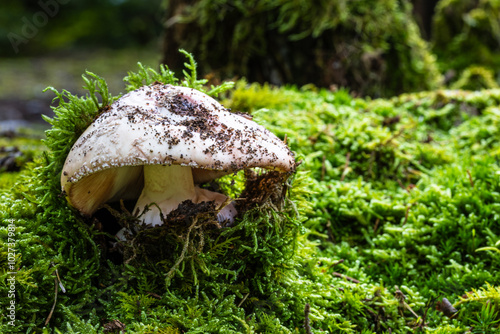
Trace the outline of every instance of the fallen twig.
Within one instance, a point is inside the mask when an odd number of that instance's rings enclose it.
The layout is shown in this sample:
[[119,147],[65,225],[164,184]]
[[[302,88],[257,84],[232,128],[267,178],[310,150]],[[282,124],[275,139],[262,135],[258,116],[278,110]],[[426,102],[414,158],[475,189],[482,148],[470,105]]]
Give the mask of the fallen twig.
[[57,302],[58,288],[58,284],[57,277],[54,277],[55,287],[55,291],[54,302],[49,314],[45,322],[45,326],[47,326],[52,316],[55,309],[56,304]]
[[408,205],[405,213],[405,217],[402,225],[404,226],[406,223],[408,219],[409,211],[416,203],[417,202],[415,202],[410,205]]
[[378,227],[380,220],[380,218],[377,218],[374,225],[373,230],[374,234],[375,233]]
[[398,286],[395,286],[396,291],[395,294],[396,300],[397,298],[400,303],[400,304],[406,308],[418,319],[420,318],[405,301],[406,297],[403,293],[399,288]]
[[250,293],[247,293],[244,297],[240,302],[237,307],[239,308],[244,302],[246,300]]
[[[58,291],[58,287],[60,287],[62,292],[64,293],[67,291],[66,290],[63,285],[59,276],[58,271],[56,268],[54,274],[55,287],[55,291],[54,302],[50,312],[45,322],[45,327],[48,324],[53,314],[57,301]],[[53,267],[55,266],[54,263],[51,263],[52,268]]]
[[330,267],[332,267],[342,263],[346,260],[345,259],[341,259],[333,263]]
[[343,171],[341,176],[340,181],[343,181],[348,172],[348,168],[349,166],[351,153],[349,151],[346,156],[346,163],[345,163]]
[[159,295],[155,293],[151,292],[148,292],[146,293],[154,298],[158,299],[162,299],[163,298]]
[[305,317],[304,322],[304,328],[307,334],[312,334],[310,323],[309,315],[310,313],[310,307],[309,303],[307,303],[305,304],[304,313]]
[[[55,273],[58,281],[59,287],[60,287],[62,292],[65,293],[66,291],[66,290],[63,285],[59,276],[57,269],[56,268]],[[52,265],[54,266],[53,263]]]
[[471,173],[468,169],[466,172],[467,172],[469,180],[470,183],[472,188],[474,188],[474,181],[472,177]]
[[332,275],[336,277],[342,278],[357,284],[361,283],[360,282],[360,281],[354,278],[341,274],[337,272],[333,272]]

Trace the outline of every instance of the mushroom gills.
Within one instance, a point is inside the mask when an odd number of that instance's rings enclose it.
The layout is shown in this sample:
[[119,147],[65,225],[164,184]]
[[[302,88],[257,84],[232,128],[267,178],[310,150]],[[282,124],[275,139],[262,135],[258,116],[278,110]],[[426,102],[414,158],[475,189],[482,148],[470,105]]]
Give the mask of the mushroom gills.
[[127,200],[137,198],[142,187],[142,167],[138,166],[128,166],[126,167],[106,169],[86,176],[79,182],[74,183],[72,186],[69,180],[64,185],[63,190],[68,189],[68,199],[82,214],[90,216],[104,203],[111,202],[121,199]]

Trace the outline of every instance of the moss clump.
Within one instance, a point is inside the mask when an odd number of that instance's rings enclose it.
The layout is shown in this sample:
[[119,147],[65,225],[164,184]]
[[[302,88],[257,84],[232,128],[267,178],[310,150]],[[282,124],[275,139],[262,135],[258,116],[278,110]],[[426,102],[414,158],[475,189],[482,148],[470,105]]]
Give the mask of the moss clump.
[[359,94],[378,97],[419,90],[432,89],[440,85],[441,76],[436,67],[434,56],[429,52],[427,44],[421,38],[411,13],[411,4],[407,1],[384,0],[371,3],[356,1],[323,1],[319,4],[308,1],[259,1],[258,4],[228,0],[224,1],[200,1],[188,5],[183,2],[174,2],[170,4],[164,56],[165,62],[173,61],[178,57],[172,50],[182,47],[195,54],[203,65],[202,70],[205,74],[212,71],[223,77],[242,76],[253,82],[280,84],[291,83],[302,85],[311,83],[325,87],[333,86],[348,87]]
[[[319,240],[321,258],[344,260],[337,268],[338,273],[365,282],[381,282],[397,295],[397,285],[407,297],[406,301],[412,310],[425,319],[426,325],[418,321],[397,324],[384,313],[373,312],[366,301],[377,296],[366,297],[364,304],[370,324],[356,323],[361,327],[379,332],[391,330],[400,332],[424,327],[442,332],[460,332],[471,326],[486,328],[492,333],[498,330],[498,306],[485,310],[489,303],[498,304],[498,292],[487,283],[499,282],[500,253],[496,252],[500,238],[498,202],[499,178],[497,121],[500,102],[498,90],[474,92],[456,91],[441,91],[403,95],[389,100],[366,101],[346,98],[343,92],[336,94],[322,90],[317,92],[282,89],[281,94],[297,94],[290,104],[255,112],[257,120],[274,131],[286,133],[291,147],[304,157],[303,168],[310,170],[315,180],[309,189],[315,194],[305,225],[316,233],[308,237]],[[444,313],[433,310],[437,300],[447,297],[460,311],[450,321]],[[473,288],[488,291],[487,297],[462,299],[462,295]],[[400,302],[400,311],[411,312]]]
[[460,77],[450,88],[456,89],[471,90],[491,89],[499,87],[497,83],[494,78],[494,72],[486,68],[479,66],[470,66],[463,71]]
[[437,55],[442,71],[454,71],[458,80],[466,74],[467,69],[471,66],[480,66],[491,69],[495,69],[494,77],[499,74],[496,69],[500,68],[500,61],[498,57],[500,50],[500,26],[499,22],[500,8],[498,1],[490,0],[475,1],[471,0],[444,0],[437,3],[434,17],[432,37],[433,51]]

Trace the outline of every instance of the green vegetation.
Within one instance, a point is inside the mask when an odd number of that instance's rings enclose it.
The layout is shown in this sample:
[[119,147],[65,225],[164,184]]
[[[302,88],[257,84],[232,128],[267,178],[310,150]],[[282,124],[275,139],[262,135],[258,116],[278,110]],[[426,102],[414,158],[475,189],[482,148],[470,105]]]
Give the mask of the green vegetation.
[[[178,80],[166,66],[156,71],[141,65],[126,77],[128,91],[156,80],[198,87],[221,98],[229,108],[251,113],[256,120],[286,141],[302,163],[293,177],[243,172],[222,179],[219,186],[229,194],[246,198],[269,182],[276,191],[264,199],[252,198],[258,205],[246,206],[232,228],[213,228],[213,208],[200,206],[191,218],[171,217],[167,226],[139,230],[132,240],[112,246],[113,233],[105,226],[135,222],[125,207],[109,207],[93,217],[83,218],[70,208],[60,194],[59,175],[68,150],[101,109],[118,97],[109,92],[105,80],[89,72],[83,77],[88,94],[82,97],[52,89],[59,103],[46,136],[47,151],[28,166],[14,189],[3,192],[0,203],[1,283],[9,277],[7,236],[9,223],[15,223],[16,251],[16,331],[43,333],[87,333],[118,332],[122,325],[131,333],[402,333],[426,331],[437,333],[495,333],[499,329],[500,309],[500,223],[500,167],[498,163],[500,132],[500,90],[416,93],[375,100],[354,98],[342,89],[334,92],[309,86],[277,88],[238,81],[233,90],[223,93],[231,84],[208,88],[197,78],[194,60],[189,56],[183,80]],[[0,305],[9,305],[8,285],[0,285]],[[10,319],[1,313],[0,332],[11,332]],[[449,300],[457,311],[442,298]]]
[[10,189],[15,183],[19,174],[23,172],[29,162],[33,161],[34,157],[40,154],[46,148],[40,140],[43,136],[43,130],[34,128],[32,129],[19,129],[18,133],[4,132],[0,134],[0,191],[3,189]]
[[[440,67],[443,72],[450,71],[455,71],[455,80],[461,81],[471,66],[480,66],[493,72],[495,77],[499,76],[500,60],[497,54],[500,50],[500,20],[500,3],[495,0],[442,0],[438,2],[433,20],[433,30],[432,37],[433,51],[438,58]],[[484,80],[480,88],[494,88],[489,80]],[[461,88],[470,88],[462,85]]]
[[[441,75],[427,44],[422,38],[412,16],[411,1],[386,0],[371,2],[342,0],[313,2],[305,0],[295,1],[278,1],[263,0],[255,2],[228,0],[214,2],[206,0],[187,4],[183,2],[168,2],[169,28],[164,40],[168,50],[183,48],[193,53],[200,62],[204,73],[212,71],[224,78],[234,76],[245,77],[252,82],[269,82],[275,84],[293,83],[299,85],[313,83],[319,86],[330,86],[347,87],[358,94],[372,96],[390,96],[404,92],[433,89],[441,84]],[[177,63],[175,52],[167,52],[163,61]]]
[[498,85],[494,78],[494,72],[486,68],[479,66],[471,66],[466,68],[458,79],[451,87],[455,89],[476,90],[491,88],[498,88]]

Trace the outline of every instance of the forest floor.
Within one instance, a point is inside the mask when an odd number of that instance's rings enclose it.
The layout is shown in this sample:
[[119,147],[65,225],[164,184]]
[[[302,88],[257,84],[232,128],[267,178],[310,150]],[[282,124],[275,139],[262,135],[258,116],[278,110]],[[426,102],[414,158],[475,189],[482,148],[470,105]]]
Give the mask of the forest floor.
[[[196,217],[188,224],[175,218],[150,234],[141,232],[118,246],[124,251],[117,259],[112,253],[116,239],[102,226],[128,224],[134,220],[123,203],[122,213],[111,206],[85,219],[70,209],[60,191],[60,172],[72,144],[99,112],[89,97],[62,105],[44,144],[25,128],[0,138],[0,228],[17,237],[16,290],[18,332],[36,332],[51,317],[51,328],[71,333],[103,333],[112,323],[126,326],[127,332],[150,333],[154,327],[166,333],[235,333],[248,332],[321,333],[498,333],[500,320],[500,147],[500,90],[469,91],[443,90],[405,94],[388,99],[354,99],[346,90],[334,91],[312,87],[276,87],[248,83],[241,79],[222,102],[225,107],[251,114],[255,121],[286,142],[301,163],[296,174],[277,193],[288,197],[268,196],[269,202],[239,213],[234,228],[214,229],[208,219]],[[121,78],[130,70],[137,71],[136,60],[156,66],[156,56],[103,52],[98,55],[22,60],[2,63],[1,105],[11,111],[1,113],[37,124],[38,114],[48,112],[53,93],[40,93],[47,85],[82,96],[80,75],[87,69],[105,78],[113,95],[126,92]],[[252,174],[242,172],[224,176],[215,185],[231,198],[243,199]],[[135,85],[145,80],[172,83],[167,77],[144,77],[135,73]],[[7,305],[10,286],[0,284],[0,304]],[[59,279],[67,292],[55,293],[57,304],[50,293]],[[11,246],[0,237],[0,253],[7,254]],[[0,317],[0,333],[11,326]],[[4,270],[0,275],[0,281],[12,274]]]

